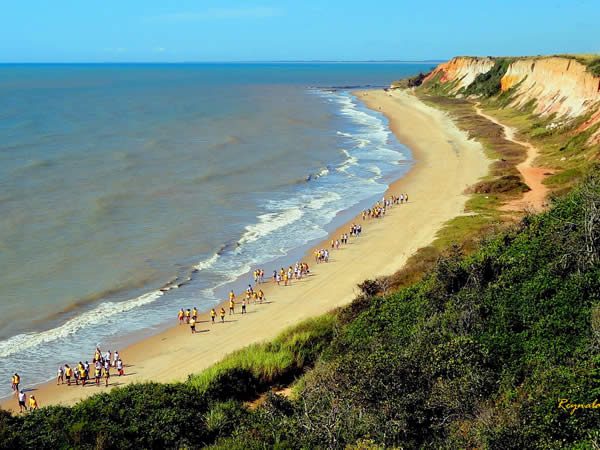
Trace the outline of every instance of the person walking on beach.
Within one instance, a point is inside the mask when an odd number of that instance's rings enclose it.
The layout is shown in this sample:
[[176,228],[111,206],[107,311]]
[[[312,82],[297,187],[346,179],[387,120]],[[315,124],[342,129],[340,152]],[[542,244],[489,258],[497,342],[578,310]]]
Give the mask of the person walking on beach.
[[241,314],[246,314],[246,300],[244,299],[242,300],[241,309]]
[[108,387],[110,375],[110,373],[109,369],[105,369],[104,373],[105,383],[105,387]]
[[124,374],[124,368],[122,360],[119,358],[116,363],[116,365],[119,376],[123,376]]
[[185,312],[185,323],[188,324],[189,324],[191,313],[190,309],[188,308]]
[[184,320],[184,313],[185,315],[183,308],[181,308],[178,313],[178,318],[180,326],[183,322]]
[[34,395],[31,395],[29,399],[29,409],[32,410],[36,410],[38,409],[38,405],[37,400],[36,400]]
[[235,314],[234,308],[235,306],[235,301],[232,299],[230,299],[229,304],[229,315]]
[[97,366],[95,369],[95,382],[96,386],[98,386],[100,385],[101,373],[101,368]]
[[211,320],[213,325],[215,323],[216,313],[215,309],[213,307],[210,312]]
[[71,384],[72,368],[67,364],[65,364],[65,376],[67,383],[68,386],[72,385]]
[[63,366],[59,366],[58,370],[57,371],[57,385],[65,383],[64,382],[64,371]]
[[226,313],[224,308],[222,308],[221,307],[220,312],[221,323],[224,323],[225,315]]
[[23,390],[20,390],[18,394],[18,403],[21,414],[23,411],[23,410],[27,411],[26,401],[27,397]]
[[197,319],[198,311],[196,307],[195,306],[192,310],[191,317],[196,321]]
[[80,371],[80,376],[82,388],[83,386],[84,388],[89,377],[89,372],[84,368],[86,367],[82,367]]
[[19,392],[20,376],[16,372],[12,377],[11,381],[13,393],[16,394]]
[[113,367],[116,367],[117,362],[120,358],[119,353],[118,351],[115,351],[113,358]]
[[192,317],[189,323],[192,335],[196,333],[195,325],[196,327],[196,319],[193,317]]

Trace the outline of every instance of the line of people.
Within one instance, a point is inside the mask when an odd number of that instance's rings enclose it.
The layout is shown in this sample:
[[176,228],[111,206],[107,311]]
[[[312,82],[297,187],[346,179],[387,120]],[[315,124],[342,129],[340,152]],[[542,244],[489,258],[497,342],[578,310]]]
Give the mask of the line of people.
[[[262,289],[256,290],[249,284],[244,296],[241,301],[241,314],[247,314],[247,306],[251,303],[255,304],[259,303],[261,304],[266,301],[266,297]],[[185,324],[189,324],[192,335],[197,332],[196,327],[198,320],[198,310],[195,306],[193,309],[185,309],[181,308],[178,313],[178,320],[180,325]],[[229,315],[234,315],[237,302],[237,297],[232,289],[229,294]],[[225,322],[226,311],[222,306],[218,313],[221,323]],[[217,312],[214,307],[210,311],[211,324],[214,324],[217,316]]]
[[[286,269],[273,270],[272,281],[280,287],[282,281],[284,286],[290,286],[293,279],[298,280],[310,274],[308,263],[296,262],[294,266],[290,266]],[[384,197],[371,208],[362,211],[362,219],[373,218],[380,218],[385,216],[386,210],[397,204],[408,203],[408,194],[403,193],[398,196],[391,195],[388,199]],[[265,297],[262,289],[256,290],[249,284],[245,294],[241,301],[241,314],[247,314],[247,306],[251,303],[263,303]],[[178,313],[179,324],[189,324],[192,334],[196,334],[196,326],[198,322],[198,311],[197,307],[185,309],[181,308]],[[362,225],[353,223],[350,228],[349,233],[344,233],[337,239],[331,240],[331,250],[338,250],[340,246],[348,244],[350,237],[359,237],[362,232]],[[315,263],[329,262],[330,251],[326,248],[314,250]],[[265,283],[265,273],[263,269],[257,267],[252,273],[255,286]],[[237,302],[236,294],[231,290],[229,294],[229,315],[234,315]],[[225,308],[221,307],[218,313],[221,323],[225,322],[226,313]],[[211,324],[216,322],[217,312],[213,307],[210,312]]]
[[398,196],[391,195],[387,200],[384,196],[381,201],[379,201],[371,208],[362,211],[362,219],[365,220],[368,218],[381,218],[385,216],[386,211],[392,207],[392,206],[401,204],[408,203],[408,194],[405,193]]

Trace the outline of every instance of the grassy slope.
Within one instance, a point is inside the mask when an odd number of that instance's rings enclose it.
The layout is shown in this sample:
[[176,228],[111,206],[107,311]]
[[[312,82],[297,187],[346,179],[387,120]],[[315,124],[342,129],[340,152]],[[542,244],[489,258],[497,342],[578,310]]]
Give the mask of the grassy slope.
[[[408,288],[362,305],[351,320],[342,322],[338,335],[326,350],[316,368],[303,378],[296,401],[274,397],[250,416],[235,437],[219,440],[218,448],[257,448],[261,445],[287,447],[343,447],[364,438],[381,445],[409,448],[585,448],[599,442],[597,410],[580,411],[573,415],[558,408],[559,397],[587,403],[600,396],[598,363],[600,358],[600,216],[595,215],[595,227],[586,228],[591,212],[600,209],[600,182],[597,176],[542,215],[531,217],[495,237],[468,258],[456,253],[442,259],[424,280]],[[594,251],[585,250],[590,239],[597,243]]]

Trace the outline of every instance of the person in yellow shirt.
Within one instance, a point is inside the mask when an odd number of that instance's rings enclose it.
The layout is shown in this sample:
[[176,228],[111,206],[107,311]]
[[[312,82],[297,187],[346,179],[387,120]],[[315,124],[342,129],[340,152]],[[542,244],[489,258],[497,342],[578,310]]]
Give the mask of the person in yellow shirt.
[[235,314],[235,310],[234,309],[235,305],[235,301],[232,299],[230,299],[229,304],[229,315]]
[[190,309],[188,308],[185,312],[185,321],[188,325],[189,324],[191,313]]
[[213,324],[215,323],[216,313],[215,309],[213,307],[210,312],[211,320]]
[[196,333],[195,325],[196,327],[196,319],[193,317],[192,317],[189,323],[192,335]]
[[191,316],[194,321],[198,320],[197,319],[198,311],[196,307],[195,306],[192,310]]
[[38,405],[37,400],[36,400],[34,395],[31,395],[29,399],[29,408],[30,410],[34,410],[38,409]]
[[229,294],[229,298],[230,302],[231,300],[235,300],[236,297],[232,289]]
[[17,372],[12,377],[12,381],[11,379],[12,384],[12,388],[15,394],[19,392],[20,377]]
[[65,376],[67,383],[68,386],[72,385],[71,384],[71,378],[73,374],[73,370],[67,363],[65,366]]
[[184,317],[184,312],[183,308],[179,310],[178,315],[179,324],[181,325],[183,323]]
[[220,310],[220,314],[221,322],[224,323],[225,315],[226,313],[224,308],[221,308]]

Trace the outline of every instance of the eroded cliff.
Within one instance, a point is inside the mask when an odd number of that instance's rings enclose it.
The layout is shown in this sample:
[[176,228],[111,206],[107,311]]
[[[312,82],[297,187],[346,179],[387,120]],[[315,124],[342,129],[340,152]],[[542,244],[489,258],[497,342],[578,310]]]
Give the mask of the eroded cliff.
[[432,73],[425,78],[424,84],[437,84],[446,87],[448,93],[459,96],[486,96],[505,93],[506,105],[518,108],[532,108],[532,112],[542,117],[551,119],[549,126],[559,126],[577,119],[584,119],[578,126],[578,131],[583,131],[593,128],[589,141],[600,142],[600,129],[595,125],[600,123],[600,77],[592,73],[584,63],[572,57],[564,56],[565,57],[500,58],[457,57],[436,67]]

